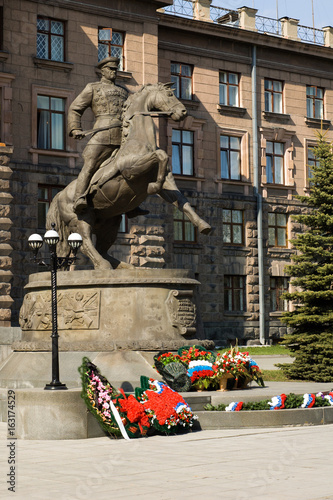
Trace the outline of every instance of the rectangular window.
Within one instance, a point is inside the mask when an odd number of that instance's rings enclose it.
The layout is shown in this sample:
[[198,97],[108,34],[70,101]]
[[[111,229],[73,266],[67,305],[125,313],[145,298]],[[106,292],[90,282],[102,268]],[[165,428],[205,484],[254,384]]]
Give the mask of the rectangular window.
[[234,106],[239,107],[239,76],[237,73],[225,72],[219,72],[219,103],[223,105]]
[[316,167],[320,165],[320,162],[315,155],[313,148],[316,146],[308,146],[307,149],[307,157],[308,175],[308,179],[311,179],[312,177],[312,167]]
[[171,80],[173,83],[174,91],[177,98],[185,99],[190,100],[192,99],[192,74],[193,70],[191,65],[178,63],[171,63]]
[[280,184],[284,184],[284,143],[268,141],[266,143],[266,169],[267,183]]
[[192,176],[194,175],[193,151],[194,145],[194,134],[192,131],[180,130],[172,129],[172,172],[176,174]]
[[284,311],[288,311],[288,301],[281,298],[282,294],[288,292],[289,283],[289,279],[284,277],[270,277],[270,308],[271,312],[279,311],[283,312]]
[[38,229],[42,229],[45,230],[46,224],[46,216],[51,202],[55,195],[63,189],[63,187],[46,185],[38,185]]
[[186,216],[183,212],[176,208],[174,208],[174,241],[177,242],[195,243],[197,235],[195,229],[193,225]]
[[268,242],[269,246],[280,247],[287,247],[287,215],[280,213],[268,213],[268,233],[269,231]]
[[283,113],[283,83],[280,81],[268,79],[265,79],[264,83],[265,95],[265,111],[277,113]]
[[220,149],[221,171],[221,179],[240,180],[241,176],[241,139],[238,137],[224,135],[220,135]]
[[224,244],[239,245],[244,245],[244,240],[243,236],[244,232],[243,219],[243,211],[239,210],[223,209],[223,240]]
[[54,97],[43,95],[37,95],[37,147],[40,149],[46,149],[65,150],[65,106],[66,100],[62,98]]
[[229,276],[225,275],[224,278],[224,311],[237,311],[241,312],[246,310],[245,291],[245,285],[246,281],[245,276]]
[[121,233],[127,233],[128,231],[128,219],[126,215],[124,214],[122,214],[122,219],[119,228],[118,232]]
[[41,59],[47,59],[55,61],[64,61],[65,39],[65,33],[64,22],[48,18],[38,17],[37,20],[37,57]]
[[111,28],[99,28],[98,33],[98,61],[100,61],[107,57],[118,57],[120,61],[119,66],[119,70],[124,70],[124,33],[112,30]]
[[307,109],[307,117],[312,118],[324,119],[324,89],[316,86],[306,86]]

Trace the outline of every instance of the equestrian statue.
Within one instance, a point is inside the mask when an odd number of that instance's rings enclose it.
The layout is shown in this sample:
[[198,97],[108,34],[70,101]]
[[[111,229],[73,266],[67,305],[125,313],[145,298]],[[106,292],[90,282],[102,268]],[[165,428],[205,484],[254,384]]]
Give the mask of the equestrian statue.
[[[170,84],[147,84],[129,96],[127,91],[115,83],[119,59],[110,56],[99,63],[102,77],[100,82],[90,83],[73,102],[69,110],[69,134],[78,139],[91,135],[83,153],[84,164],[78,177],[54,197],[49,208],[46,225],[49,230],[54,223],[60,236],[59,255],[67,255],[71,252],[66,240],[71,232],[79,232],[83,239],[81,250],[92,262],[95,269],[132,268],[130,264],[118,260],[108,254],[108,250],[115,243],[123,214],[133,217],[147,212],[140,208],[140,204],[150,195],[156,194],[182,211],[201,233],[208,234],[211,230],[210,225],[198,216],[185,196],[178,190],[172,173],[168,168],[168,155],[156,145],[155,127],[153,120],[153,116],[167,116],[176,121],[180,121],[187,117],[186,108],[175,96]],[[81,115],[90,106],[96,118],[93,130],[83,132],[81,126]],[[94,246],[92,239],[93,234],[96,238]]]

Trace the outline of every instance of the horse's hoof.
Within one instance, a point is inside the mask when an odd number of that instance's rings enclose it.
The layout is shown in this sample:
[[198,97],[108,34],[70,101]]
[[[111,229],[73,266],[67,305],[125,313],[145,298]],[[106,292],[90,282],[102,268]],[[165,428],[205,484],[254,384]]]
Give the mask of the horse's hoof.
[[102,262],[95,265],[94,268],[97,270],[108,270],[112,269],[111,263],[107,261],[103,262]]
[[135,266],[131,264],[121,261],[120,261],[119,265],[115,268],[118,269],[135,269]]
[[206,222],[205,221],[201,221],[198,226],[198,229],[201,234],[209,235],[212,230],[212,227]]

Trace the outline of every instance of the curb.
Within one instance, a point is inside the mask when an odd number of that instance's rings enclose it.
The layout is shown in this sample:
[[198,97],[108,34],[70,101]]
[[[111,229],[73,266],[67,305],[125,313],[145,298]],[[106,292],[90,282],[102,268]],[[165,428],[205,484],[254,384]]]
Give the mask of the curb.
[[333,407],[321,407],[317,408],[306,408],[273,410],[262,410],[234,412],[216,411],[199,411],[195,412],[198,417],[196,428],[203,430],[210,430],[240,428],[275,427],[294,426],[322,425],[333,424]]

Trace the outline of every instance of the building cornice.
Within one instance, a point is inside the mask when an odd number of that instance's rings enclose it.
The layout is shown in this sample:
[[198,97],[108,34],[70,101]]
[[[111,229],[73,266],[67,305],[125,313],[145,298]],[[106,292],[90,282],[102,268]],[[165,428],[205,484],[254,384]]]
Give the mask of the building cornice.
[[[120,10],[98,5],[92,2],[88,3],[72,0],[65,1],[61,0],[47,0],[47,6],[52,6],[57,8],[89,13],[91,15],[101,15],[118,19],[126,19],[130,21],[146,22],[158,24],[160,13],[158,12],[153,16],[131,12],[124,10]],[[154,3],[156,4],[156,9],[161,8],[164,6],[172,4],[172,0],[139,0],[149,4]],[[41,4],[45,7],[45,0],[29,0],[34,3]],[[126,5],[126,2],[122,2],[122,5]]]
[[235,42],[254,45],[261,47],[276,49],[299,54],[303,54],[309,56],[319,57],[330,60],[333,60],[333,52],[332,48],[308,43],[301,41],[288,39],[278,36],[271,35],[224,25],[221,25],[206,21],[183,18],[162,13],[161,12],[159,26],[174,30],[177,29],[194,33],[200,33],[205,36],[215,36],[219,38],[226,38]]

